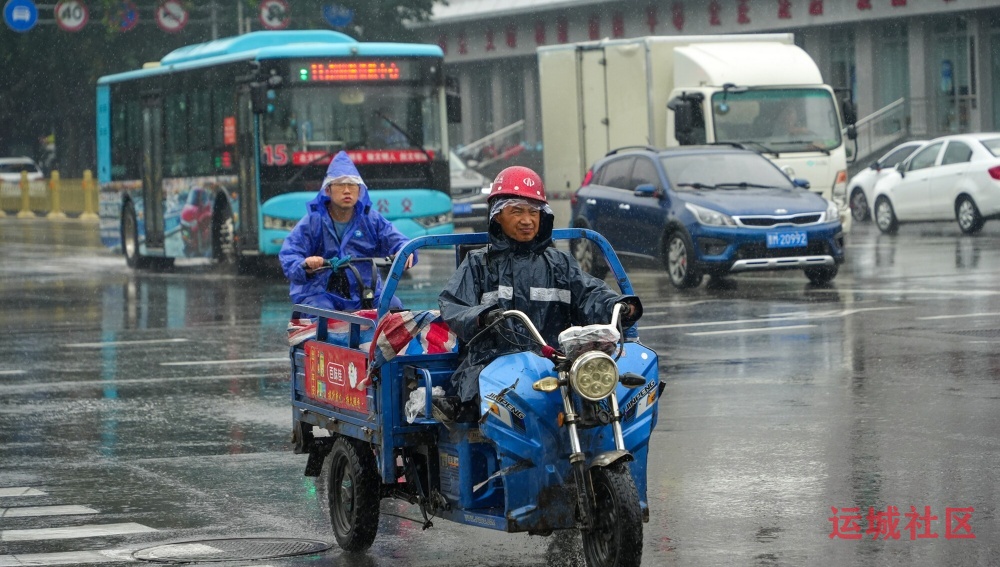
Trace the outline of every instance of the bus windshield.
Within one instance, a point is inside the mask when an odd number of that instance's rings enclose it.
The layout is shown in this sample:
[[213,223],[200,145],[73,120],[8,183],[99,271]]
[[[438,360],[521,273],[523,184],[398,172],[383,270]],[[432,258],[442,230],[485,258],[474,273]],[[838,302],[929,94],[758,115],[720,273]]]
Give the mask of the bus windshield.
[[321,155],[326,152],[367,149],[393,150],[416,149],[416,157],[409,156],[403,161],[422,161],[428,159],[421,149],[433,155],[442,155],[441,110],[437,90],[429,85],[336,85],[324,84],[319,86],[296,86],[268,92],[268,111],[263,120],[262,143],[266,147],[285,146],[294,165],[306,165],[309,155]]
[[836,106],[830,92],[824,89],[797,88],[793,89],[766,89],[720,92],[713,94],[711,100],[716,142],[737,142],[747,144],[758,144],[752,149],[779,152],[828,151],[841,146],[841,128]]

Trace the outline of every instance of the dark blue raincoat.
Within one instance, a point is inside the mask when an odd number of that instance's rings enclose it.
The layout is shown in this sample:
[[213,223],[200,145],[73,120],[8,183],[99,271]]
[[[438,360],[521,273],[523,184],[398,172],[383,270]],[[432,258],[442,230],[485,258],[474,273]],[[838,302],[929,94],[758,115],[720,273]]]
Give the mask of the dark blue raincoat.
[[[306,273],[302,263],[308,256],[335,257],[383,257],[396,254],[409,240],[378,212],[372,209],[367,187],[362,183],[352,219],[344,232],[343,239],[337,237],[332,220],[326,208],[330,200],[321,187],[315,198],[308,203],[308,213],[295,227],[283,243],[279,258],[283,270],[290,283],[290,296],[293,303],[344,311],[354,311],[361,308],[360,289],[351,270],[342,268],[336,276],[331,269],[320,270],[311,275]],[[360,177],[357,169],[345,152],[341,151],[331,161],[326,174],[327,179],[347,175]],[[350,292],[347,297],[327,288],[331,277],[347,277]],[[366,284],[371,285],[372,267],[369,262],[354,264]],[[382,281],[376,270],[375,304],[382,293]],[[402,307],[397,299],[393,298],[393,307]]]
[[480,316],[493,309],[520,310],[530,318],[550,346],[558,347],[557,335],[570,326],[609,322],[616,302],[632,303],[638,309],[633,319],[625,322],[627,328],[641,316],[643,306],[636,296],[619,294],[609,288],[605,282],[584,272],[572,256],[553,247],[551,236],[554,219],[551,213],[542,211],[539,234],[531,242],[521,243],[508,238],[494,219],[489,222],[489,245],[468,254],[439,296],[441,315],[460,340],[460,363],[452,378],[452,390],[464,403],[474,400],[479,394],[478,377],[481,370],[495,358],[506,353],[539,350],[520,323],[507,320],[502,334],[495,331],[480,336],[471,344],[467,344],[482,331]]

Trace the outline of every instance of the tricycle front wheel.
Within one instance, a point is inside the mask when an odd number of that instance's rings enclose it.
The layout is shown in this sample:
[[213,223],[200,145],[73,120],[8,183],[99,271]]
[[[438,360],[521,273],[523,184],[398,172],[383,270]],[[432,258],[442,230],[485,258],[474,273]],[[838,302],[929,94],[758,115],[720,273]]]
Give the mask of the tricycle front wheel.
[[583,531],[582,536],[585,559],[588,567],[637,567],[641,564],[642,548],[642,519],[637,490],[633,479],[626,464],[618,463],[608,467],[596,467],[590,470],[596,505],[594,512],[594,528]]
[[372,545],[378,529],[381,480],[378,474],[374,454],[369,446],[340,436],[334,443],[327,459],[322,482],[327,491],[328,513],[332,529],[340,547],[347,551],[364,551]]

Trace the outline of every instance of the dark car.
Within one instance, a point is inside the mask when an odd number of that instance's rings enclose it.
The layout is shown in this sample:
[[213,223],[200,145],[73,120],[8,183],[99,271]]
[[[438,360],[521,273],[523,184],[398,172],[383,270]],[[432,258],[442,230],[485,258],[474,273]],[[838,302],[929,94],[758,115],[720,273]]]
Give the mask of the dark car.
[[[844,257],[843,236],[837,205],[808,190],[806,181],[791,180],[771,162],[754,151],[720,146],[688,146],[668,150],[646,149],[616,149],[594,164],[571,200],[571,226],[595,229],[608,239],[618,254],[662,261],[673,284],[680,289],[699,285],[704,275],[720,276],[747,271],[801,269],[813,284],[827,283],[835,277]],[[572,252],[585,270],[601,278],[608,270],[586,240],[571,243]]]

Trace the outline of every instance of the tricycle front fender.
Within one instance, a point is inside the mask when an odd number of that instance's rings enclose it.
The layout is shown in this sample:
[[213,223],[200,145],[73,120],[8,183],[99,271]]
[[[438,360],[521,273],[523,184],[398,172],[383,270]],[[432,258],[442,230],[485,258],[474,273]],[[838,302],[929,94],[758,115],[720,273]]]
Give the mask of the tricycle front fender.
[[613,450],[609,451],[603,452],[593,458],[587,468],[602,467],[607,467],[619,462],[630,462],[635,460],[633,455],[628,450]]

